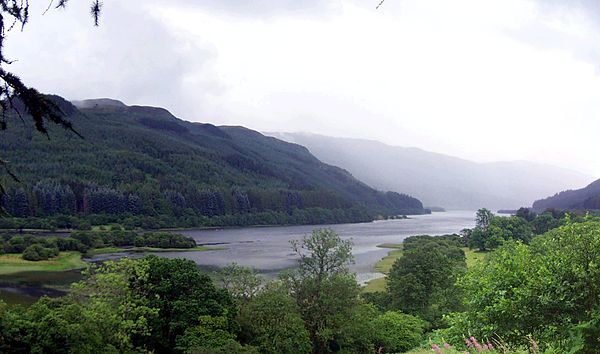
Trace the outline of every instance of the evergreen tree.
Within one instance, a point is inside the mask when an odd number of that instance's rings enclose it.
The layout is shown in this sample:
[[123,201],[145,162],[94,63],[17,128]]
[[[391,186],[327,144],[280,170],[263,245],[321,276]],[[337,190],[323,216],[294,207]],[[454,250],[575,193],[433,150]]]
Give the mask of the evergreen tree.
[[232,189],[232,195],[234,199],[235,207],[237,212],[242,214],[250,211],[250,202],[247,194],[243,192],[237,188]]
[[26,217],[30,215],[29,201],[26,193],[23,188],[18,188],[13,190],[7,199],[8,209],[10,214],[16,217]]

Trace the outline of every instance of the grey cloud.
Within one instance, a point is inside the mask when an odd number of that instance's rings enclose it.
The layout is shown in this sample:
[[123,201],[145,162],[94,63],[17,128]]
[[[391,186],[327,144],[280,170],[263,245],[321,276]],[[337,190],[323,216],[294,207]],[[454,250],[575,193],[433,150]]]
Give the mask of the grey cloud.
[[[137,4],[106,1],[100,27],[93,28],[88,17],[80,14],[87,14],[86,1],[69,4],[68,13],[52,13],[53,19],[44,27],[43,19],[33,19],[26,29],[26,39],[11,42],[10,54],[23,59],[17,62],[13,70],[22,75],[26,82],[46,92],[59,94],[69,99],[81,99],[99,97],[110,97],[121,100],[129,104],[145,104],[165,107],[186,119],[200,120],[202,103],[207,94],[217,94],[223,90],[213,74],[211,66],[217,54],[215,49],[208,45],[203,46],[192,40],[179,36],[158,19],[142,11]],[[194,77],[194,93],[189,92],[190,75]],[[47,41],[40,41],[39,38],[53,38]],[[36,46],[33,50],[27,47]]]
[[[202,48],[193,42],[176,37],[159,21],[145,14],[137,16],[133,9],[124,7],[106,14],[105,21],[106,37],[110,39],[106,46],[99,46],[90,54],[90,58],[96,58],[95,79],[98,84],[123,99],[136,102],[145,102],[177,108],[182,111],[185,94],[184,82],[188,74],[201,72],[216,54],[213,49],[208,47]],[[109,71],[112,75],[101,75]]]

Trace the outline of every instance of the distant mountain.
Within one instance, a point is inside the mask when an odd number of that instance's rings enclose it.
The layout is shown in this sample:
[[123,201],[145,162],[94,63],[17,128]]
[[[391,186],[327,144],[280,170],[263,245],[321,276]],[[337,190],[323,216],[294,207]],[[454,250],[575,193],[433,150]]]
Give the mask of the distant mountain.
[[544,199],[538,200],[533,203],[533,210],[540,212],[550,208],[562,210],[596,210],[600,209],[600,180],[596,180],[584,188],[576,190],[566,190]]
[[[163,108],[140,106],[128,106],[119,101],[108,99],[78,101],[74,104],[54,95],[55,101],[84,139],[52,126],[49,140],[14,116],[7,130],[0,132],[0,156],[7,161],[23,183],[18,183],[6,177],[1,182],[9,188],[8,198],[2,201],[15,216],[46,216],[58,214],[125,214],[183,218],[240,216],[222,220],[221,224],[331,222],[362,221],[378,214],[418,214],[427,212],[419,200],[403,194],[380,192],[359,181],[343,169],[323,163],[302,146],[268,137],[244,127],[224,126],[188,122],[177,118]],[[263,213],[260,219],[249,217],[258,213]]]
[[594,179],[582,173],[547,165],[523,161],[484,163],[478,163],[454,157],[413,148],[390,146],[376,141],[342,138],[336,138],[304,133],[269,133],[270,135],[306,146],[315,156],[326,163],[337,165],[347,170],[359,179],[376,188],[401,191],[417,197],[427,205],[433,205],[451,209],[474,209],[485,207],[495,210],[502,209],[511,209],[531,205],[533,201],[556,191],[585,185]]

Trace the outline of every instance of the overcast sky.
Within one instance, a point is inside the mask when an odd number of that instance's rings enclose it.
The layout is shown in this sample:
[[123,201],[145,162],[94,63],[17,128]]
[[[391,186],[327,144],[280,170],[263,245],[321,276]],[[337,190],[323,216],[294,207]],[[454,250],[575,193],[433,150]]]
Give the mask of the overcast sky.
[[15,29],[9,34],[5,54],[18,61],[10,67],[27,83],[43,91],[74,99],[110,97],[132,104],[162,106],[185,120],[243,126],[262,131],[303,131],[328,135],[374,139],[393,145],[417,147],[479,161],[523,159],[551,163],[600,176],[600,8],[596,1],[522,0],[387,0],[379,10],[374,10],[380,0],[163,0],[127,1],[105,0],[99,29],[92,26],[88,0],[70,1],[67,10],[50,11],[43,16],[44,0],[33,3],[31,20],[22,33]]

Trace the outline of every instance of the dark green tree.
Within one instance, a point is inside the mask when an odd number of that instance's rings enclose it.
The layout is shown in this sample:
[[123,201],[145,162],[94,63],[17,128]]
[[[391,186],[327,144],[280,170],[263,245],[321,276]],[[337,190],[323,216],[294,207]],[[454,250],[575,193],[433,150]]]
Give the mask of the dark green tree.
[[537,215],[534,211],[529,208],[522,207],[517,210],[517,212],[515,216],[519,217],[529,222],[533,221],[537,216]]
[[130,285],[134,293],[147,299],[147,306],[158,310],[158,316],[149,321],[150,336],[144,338],[145,346],[157,352],[167,352],[176,347],[178,338],[184,335],[188,329],[201,325],[202,316],[222,317],[226,319],[225,329],[232,330],[232,322],[235,311],[232,299],[226,290],[216,288],[209,277],[201,272],[193,261],[178,259],[168,259],[152,256],[144,259],[144,264],[147,268],[147,276],[133,278]]
[[562,225],[563,221],[562,217],[555,218],[551,212],[546,212],[537,216],[531,223],[532,226],[536,235],[540,235],[545,233]]
[[282,276],[284,282],[290,289],[292,295],[295,299],[312,343],[312,353],[326,353],[334,348],[338,348],[345,343],[354,343],[348,338],[343,336],[344,328],[357,319],[354,315],[356,307],[360,305],[359,294],[359,287],[353,274],[351,274],[348,267],[353,261],[351,241],[342,239],[331,229],[314,230],[310,236],[306,236],[300,241],[292,241],[292,248],[298,257],[298,267],[293,271]]
[[466,271],[465,253],[457,246],[447,241],[434,241],[417,242],[408,249],[404,251],[402,255],[393,265],[388,276],[387,290],[391,299],[391,308],[422,318],[430,323],[430,327],[438,328],[442,325],[441,321],[443,315],[461,309],[462,294],[455,285],[457,278]]
[[30,215],[30,206],[27,194],[24,189],[21,187],[13,190],[7,196],[7,209],[11,215],[18,217],[26,217]]
[[249,301],[247,305],[242,308],[238,321],[242,329],[242,335],[252,345],[258,348],[261,353],[282,354],[311,353],[312,345],[296,302],[286,289],[279,284],[273,282]]
[[495,246],[499,243],[499,239],[491,239],[491,235],[489,231],[490,226],[492,221],[494,217],[493,213],[487,209],[483,208],[477,211],[476,216],[476,226],[471,232],[469,236],[469,247],[473,248],[477,248],[481,251],[486,251],[488,246],[491,245]]

